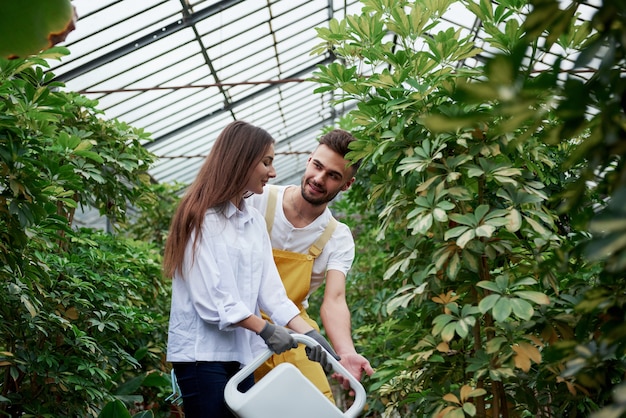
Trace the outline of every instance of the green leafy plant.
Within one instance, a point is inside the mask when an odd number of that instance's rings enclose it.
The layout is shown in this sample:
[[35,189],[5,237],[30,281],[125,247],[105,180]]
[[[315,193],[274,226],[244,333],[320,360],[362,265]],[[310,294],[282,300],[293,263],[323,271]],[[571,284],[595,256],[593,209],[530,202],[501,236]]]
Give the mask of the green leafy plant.
[[[369,389],[378,391],[379,399],[372,399],[370,415],[395,416],[585,416],[612,401],[607,392],[626,370],[623,347],[623,278],[621,226],[624,149],[624,110],[616,105],[625,95],[619,73],[624,71],[623,6],[603,5],[591,22],[576,22],[577,1],[560,9],[557,1],[480,1],[430,0],[406,1],[366,0],[359,16],[349,16],[317,31],[322,42],[315,52],[332,52],[339,60],[319,68],[314,78],[320,85],[317,92],[336,91],[338,102],[355,104],[349,116],[357,141],[349,158],[365,160],[359,179],[346,198],[346,210],[359,216],[360,227],[376,227],[375,234],[362,232],[367,248],[354,269],[362,284],[354,300],[363,350],[378,368]],[[468,36],[440,25],[442,16],[452,5],[466,7],[482,24],[489,56]],[[585,81],[561,65],[566,54],[580,53],[577,65],[585,65],[601,46],[614,45],[597,74]],[[556,43],[564,52],[549,69],[536,70],[541,57]],[[371,254],[383,251],[391,261],[366,272]],[[377,314],[362,314],[361,292],[368,292]],[[463,66],[466,59],[475,59],[476,66]],[[381,296],[387,309],[377,309]],[[361,196],[368,194],[369,201],[364,206]]]
[[[126,411],[150,410],[149,414],[169,412],[169,406],[159,400],[170,384],[164,363],[165,331],[169,300],[168,288],[163,282],[160,265],[160,248],[151,243],[89,229],[76,229],[73,224],[75,210],[81,206],[95,208],[115,226],[126,220],[131,203],[141,210],[141,203],[154,200],[147,170],[154,158],[142,145],[150,136],[121,122],[101,120],[95,102],[75,94],[61,92],[51,73],[45,72],[46,60],[60,57],[66,50],[54,49],[41,55],[25,59],[0,60],[0,238],[0,357],[0,414],[7,416],[115,416],[120,401],[125,402]],[[149,412],[137,412],[143,417]]]

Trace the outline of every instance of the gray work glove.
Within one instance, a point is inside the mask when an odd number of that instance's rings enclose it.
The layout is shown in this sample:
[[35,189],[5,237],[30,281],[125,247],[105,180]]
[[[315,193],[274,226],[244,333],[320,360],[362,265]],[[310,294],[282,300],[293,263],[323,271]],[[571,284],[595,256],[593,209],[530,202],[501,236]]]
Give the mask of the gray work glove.
[[327,373],[333,370],[332,364],[330,362],[327,357],[327,353],[333,356],[336,360],[340,361],[340,358],[333,349],[325,338],[316,330],[311,330],[304,335],[308,336],[315,340],[319,345],[312,347],[306,347],[305,350],[309,360],[318,362]]
[[279,354],[293,348],[297,348],[298,344],[295,340],[285,328],[280,326],[277,326],[266,321],[266,324],[259,334],[265,342],[270,350],[277,354]]

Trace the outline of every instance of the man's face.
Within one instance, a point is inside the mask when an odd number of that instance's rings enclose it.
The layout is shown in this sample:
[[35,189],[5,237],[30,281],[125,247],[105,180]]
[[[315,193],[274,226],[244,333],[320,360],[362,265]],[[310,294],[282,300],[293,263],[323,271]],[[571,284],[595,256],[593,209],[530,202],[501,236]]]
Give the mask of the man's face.
[[352,174],[352,168],[348,167],[348,161],[325,145],[319,145],[309,158],[302,180],[301,187],[301,192],[304,199],[310,203],[316,205],[320,205],[329,202],[341,191],[347,190],[354,181]]

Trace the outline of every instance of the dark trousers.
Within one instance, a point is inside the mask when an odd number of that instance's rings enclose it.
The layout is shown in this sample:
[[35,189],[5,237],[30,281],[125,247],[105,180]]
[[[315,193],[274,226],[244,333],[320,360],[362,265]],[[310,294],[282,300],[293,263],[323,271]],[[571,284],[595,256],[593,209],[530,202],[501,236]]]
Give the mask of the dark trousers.
[[[224,390],[227,382],[240,368],[240,364],[236,362],[197,362],[193,363],[174,363],[173,366],[178,384],[182,393],[183,407],[185,418],[231,418],[235,417],[226,404],[224,398]],[[242,393],[254,385],[254,376],[251,375],[241,382],[238,388]]]

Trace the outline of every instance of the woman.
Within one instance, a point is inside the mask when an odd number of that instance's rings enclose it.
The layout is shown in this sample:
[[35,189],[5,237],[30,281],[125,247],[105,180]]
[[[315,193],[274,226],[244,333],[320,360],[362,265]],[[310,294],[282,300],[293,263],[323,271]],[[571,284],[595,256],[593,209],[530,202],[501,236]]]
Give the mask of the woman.
[[[234,121],[221,132],[195,180],[182,199],[171,224],[164,255],[164,273],[173,279],[168,341],[167,360],[172,363],[182,395],[186,418],[203,417],[233,417],[224,402],[224,388],[229,378],[264,350],[263,342],[276,354],[298,346],[283,326],[312,337],[335,355],[326,340],[300,317],[298,308],[288,299],[272,257],[271,246],[263,218],[255,209],[247,206],[244,198],[254,193],[260,194],[268,181],[276,176],[273,165],[275,140],[264,130],[241,121]],[[253,385],[252,374],[239,388],[244,391]],[[267,313],[276,325],[261,319],[260,309]],[[325,362],[317,352],[315,360]]]

